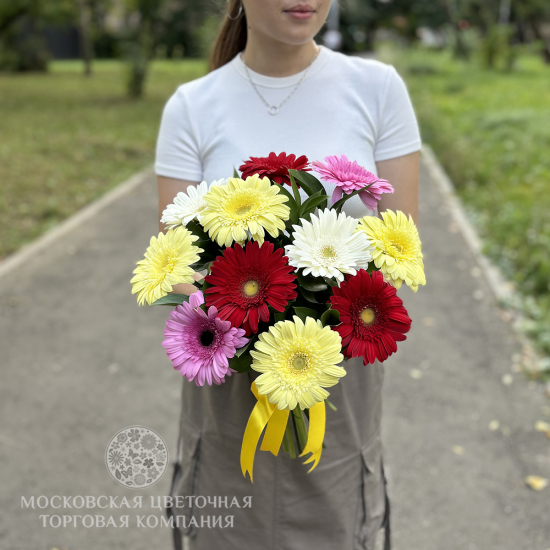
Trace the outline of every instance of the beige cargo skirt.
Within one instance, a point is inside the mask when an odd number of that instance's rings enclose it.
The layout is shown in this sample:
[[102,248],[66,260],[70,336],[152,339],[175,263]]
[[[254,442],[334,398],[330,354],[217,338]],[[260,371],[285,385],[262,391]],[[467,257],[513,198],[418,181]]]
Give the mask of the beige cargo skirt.
[[182,406],[180,425],[179,455],[174,465],[171,495],[181,497],[166,511],[174,525],[174,545],[177,550],[183,548],[183,536],[188,550],[254,550],[258,548],[269,550],[375,550],[380,531],[384,527],[384,550],[390,550],[389,502],[383,465],[380,426],[382,408],[381,393],[385,366],[379,362],[364,367],[361,359],[355,358],[343,363],[347,373],[340,383],[330,389],[330,400],[338,410],[327,409],[325,444],[318,467],[308,474],[309,465],[303,465],[303,459],[293,459],[281,451],[277,457],[268,452],[257,450],[254,465],[254,483],[241,475],[240,448],[247,421],[256,401],[249,387],[258,373],[232,375],[223,385],[201,388],[183,379]]

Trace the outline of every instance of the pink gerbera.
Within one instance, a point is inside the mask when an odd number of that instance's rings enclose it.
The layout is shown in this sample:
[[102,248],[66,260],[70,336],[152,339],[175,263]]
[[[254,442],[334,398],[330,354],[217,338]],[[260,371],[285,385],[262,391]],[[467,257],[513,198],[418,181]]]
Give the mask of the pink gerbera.
[[368,209],[375,210],[381,197],[382,193],[393,193],[393,188],[387,180],[381,179],[361,166],[358,165],[356,161],[349,161],[346,155],[336,156],[325,156],[325,164],[318,161],[312,162],[312,166],[320,175],[323,180],[336,185],[332,198],[333,204],[341,198],[344,193],[349,194],[357,190],[364,189],[358,194],[362,201]]
[[165,339],[162,343],[175,369],[199,386],[203,386],[206,380],[208,385],[225,383],[225,375],[230,376],[235,371],[229,367],[229,359],[234,357],[237,348],[244,346],[248,341],[244,336],[245,330],[232,327],[230,321],[224,321],[217,317],[218,311],[216,307],[211,306],[206,314],[200,307],[204,302],[204,296],[200,290],[189,297],[189,303],[184,303],[171,312],[164,331]]

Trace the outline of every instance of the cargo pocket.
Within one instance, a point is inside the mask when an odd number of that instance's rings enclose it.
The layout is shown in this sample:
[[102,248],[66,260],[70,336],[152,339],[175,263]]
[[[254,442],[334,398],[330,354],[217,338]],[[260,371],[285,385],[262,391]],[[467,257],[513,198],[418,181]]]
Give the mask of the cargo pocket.
[[200,430],[183,420],[181,428],[181,438],[180,459],[174,466],[174,472],[170,494],[173,498],[173,506],[167,512],[168,516],[174,516],[172,521],[181,535],[193,536],[195,531],[194,526],[189,525],[194,512],[194,498],[186,498],[196,496],[197,492],[201,434]]
[[358,548],[366,550],[374,550],[378,532],[384,522],[386,497],[384,478],[382,468],[382,450],[379,430],[370,439],[360,450],[362,464],[361,479],[361,487],[359,517],[359,524],[357,530],[359,544]]

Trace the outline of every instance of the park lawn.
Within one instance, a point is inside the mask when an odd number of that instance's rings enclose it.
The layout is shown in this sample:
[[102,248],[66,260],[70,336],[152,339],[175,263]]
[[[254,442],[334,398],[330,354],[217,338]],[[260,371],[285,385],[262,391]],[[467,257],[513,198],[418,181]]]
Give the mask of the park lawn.
[[94,63],[94,74],[89,78],[83,77],[81,63],[73,61],[53,62],[47,74],[0,75],[0,258],[5,257],[130,176],[153,162],[156,139],[163,106],[179,84],[198,77],[206,72],[206,63],[200,60],[154,61],[147,85],[145,99],[135,101],[125,97],[125,67],[118,61],[98,61]]
[[543,353],[550,355],[550,67],[544,65],[539,56],[524,55],[518,59],[516,70],[509,72],[483,70],[475,59],[467,63],[453,60],[448,52],[437,52],[411,48],[406,50],[384,47],[381,54],[382,60],[394,64],[406,80],[420,124],[423,140],[432,147],[453,181],[471,219],[485,243],[485,253],[500,267],[507,278],[515,283],[522,296],[520,304],[528,320],[524,328],[532,336]]

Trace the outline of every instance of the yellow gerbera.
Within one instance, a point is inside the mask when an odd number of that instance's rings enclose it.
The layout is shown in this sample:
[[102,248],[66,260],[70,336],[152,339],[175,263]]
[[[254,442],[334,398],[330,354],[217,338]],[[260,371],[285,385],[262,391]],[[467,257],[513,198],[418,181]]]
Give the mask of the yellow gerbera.
[[417,229],[411,215],[408,219],[402,211],[395,211],[387,210],[380,213],[383,219],[373,216],[366,216],[361,219],[357,227],[357,231],[364,231],[376,250],[372,254],[376,268],[380,269],[386,280],[398,289],[404,281],[416,293],[420,284],[425,285],[426,283],[421,245]]
[[268,331],[260,334],[259,339],[255,344],[256,351],[250,351],[253,358],[252,369],[262,373],[255,381],[259,393],[266,395],[270,403],[277,404],[279,410],[287,409],[292,410],[298,405],[303,409],[312,407],[315,403],[323,401],[330,394],[323,388],[334,386],[345,373],[345,369],[336,365],[343,361],[340,335],[328,326],[324,327],[320,321],[307,316],[305,324],[295,315],[294,322],[288,320],[275,323]]
[[279,186],[271,184],[267,177],[261,178],[256,174],[243,180],[239,178],[230,178],[226,186],[213,186],[203,198],[207,205],[202,212],[201,223],[208,232],[210,237],[220,245],[230,246],[235,241],[242,244],[247,240],[250,232],[252,238],[262,244],[264,240],[265,230],[275,238],[285,226],[284,221],[288,220],[290,211],[289,207],[283,204],[289,199],[279,192]]
[[172,286],[179,283],[193,283],[194,270],[188,266],[200,260],[198,254],[204,251],[191,243],[199,239],[182,225],[165,233],[159,233],[158,237],[151,237],[150,244],[145,253],[145,258],[137,263],[138,267],[134,271],[135,276],[131,279],[132,287],[132,294],[138,293],[138,304],[142,305],[146,302],[150,304],[172,291]]

